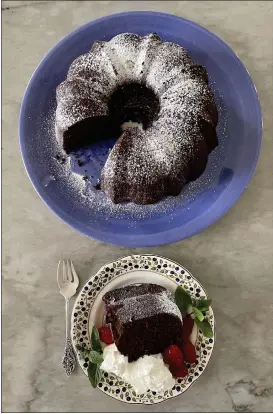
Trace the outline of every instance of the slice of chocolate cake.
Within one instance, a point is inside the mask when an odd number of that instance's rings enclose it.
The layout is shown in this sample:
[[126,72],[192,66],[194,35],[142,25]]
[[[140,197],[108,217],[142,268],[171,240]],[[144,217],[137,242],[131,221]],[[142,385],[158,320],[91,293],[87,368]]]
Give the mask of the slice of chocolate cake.
[[111,325],[112,330],[115,342],[118,349],[122,354],[128,356],[128,361],[132,362],[145,355],[162,353],[169,345],[181,343],[182,331],[182,317],[179,309],[175,303],[173,296],[170,291],[161,286],[154,284],[139,284],[128,286],[108,292],[104,295],[103,300],[106,306],[106,323]]

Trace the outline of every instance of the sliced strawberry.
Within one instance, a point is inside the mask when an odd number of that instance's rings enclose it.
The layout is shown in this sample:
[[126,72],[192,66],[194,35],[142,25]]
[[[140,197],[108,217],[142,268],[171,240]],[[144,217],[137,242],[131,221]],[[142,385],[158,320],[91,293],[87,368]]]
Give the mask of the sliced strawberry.
[[114,342],[113,336],[112,333],[110,326],[103,326],[98,329],[100,338],[101,341],[108,345],[113,344]]
[[183,339],[184,341],[188,341],[193,329],[194,323],[194,321],[190,315],[188,315],[183,318]]
[[183,343],[183,352],[185,360],[186,361],[191,364],[195,363],[196,361],[196,353],[194,345],[189,341]]
[[172,369],[171,370],[172,375],[176,378],[183,378],[187,376],[188,374],[188,369],[184,363],[182,366],[178,368]]
[[180,348],[176,345],[171,345],[163,351],[163,358],[164,362],[174,368],[179,367],[180,367],[184,364],[184,360],[182,352]]

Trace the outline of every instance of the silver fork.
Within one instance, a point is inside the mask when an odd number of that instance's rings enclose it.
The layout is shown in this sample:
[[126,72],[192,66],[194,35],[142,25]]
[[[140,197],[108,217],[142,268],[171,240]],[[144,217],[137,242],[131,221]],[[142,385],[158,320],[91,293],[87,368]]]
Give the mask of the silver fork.
[[71,297],[75,295],[77,289],[79,284],[79,280],[74,268],[72,261],[63,259],[59,261],[57,272],[57,281],[60,291],[60,293],[64,296],[65,300],[66,324],[66,344],[62,361],[62,365],[66,372],[67,376],[71,374],[75,368],[76,364],[76,357],[73,348],[70,335],[69,327],[69,301]]

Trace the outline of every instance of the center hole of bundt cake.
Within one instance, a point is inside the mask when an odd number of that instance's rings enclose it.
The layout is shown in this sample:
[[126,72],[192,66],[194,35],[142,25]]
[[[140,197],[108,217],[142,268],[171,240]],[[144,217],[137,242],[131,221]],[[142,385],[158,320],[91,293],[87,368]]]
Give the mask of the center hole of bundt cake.
[[160,106],[159,101],[153,90],[142,83],[136,83],[126,83],[117,87],[111,96],[108,103],[109,112],[109,116],[121,125],[129,122],[142,124],[143,129],[147,129],[152,123],[159,112]]
[[84,119],[71,126],[64,132],[63,139],[63,148],[68,154],[81,148],[86,148],[95,142],[104,141],[110,139],[118,139],[124,129],[128,127],[133,127],[141,124],[144,130],[148,128],[156,118],[159,112],[160,106],[159,101],[153,90],[141,83],[127,83],[117,87],[109,99],[108,106],[109,114],[104,116],[92,116]]

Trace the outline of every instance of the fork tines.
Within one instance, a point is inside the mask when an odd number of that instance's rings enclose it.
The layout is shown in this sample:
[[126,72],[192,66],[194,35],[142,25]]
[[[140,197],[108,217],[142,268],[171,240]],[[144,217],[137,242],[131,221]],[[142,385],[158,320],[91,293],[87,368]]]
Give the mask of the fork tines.
[[59,261],[58,268],[58,280],[59,284],[71,282],[76,282],[78,279],[77,275],[74,268],[72,261],[69,259],[63,259]]

